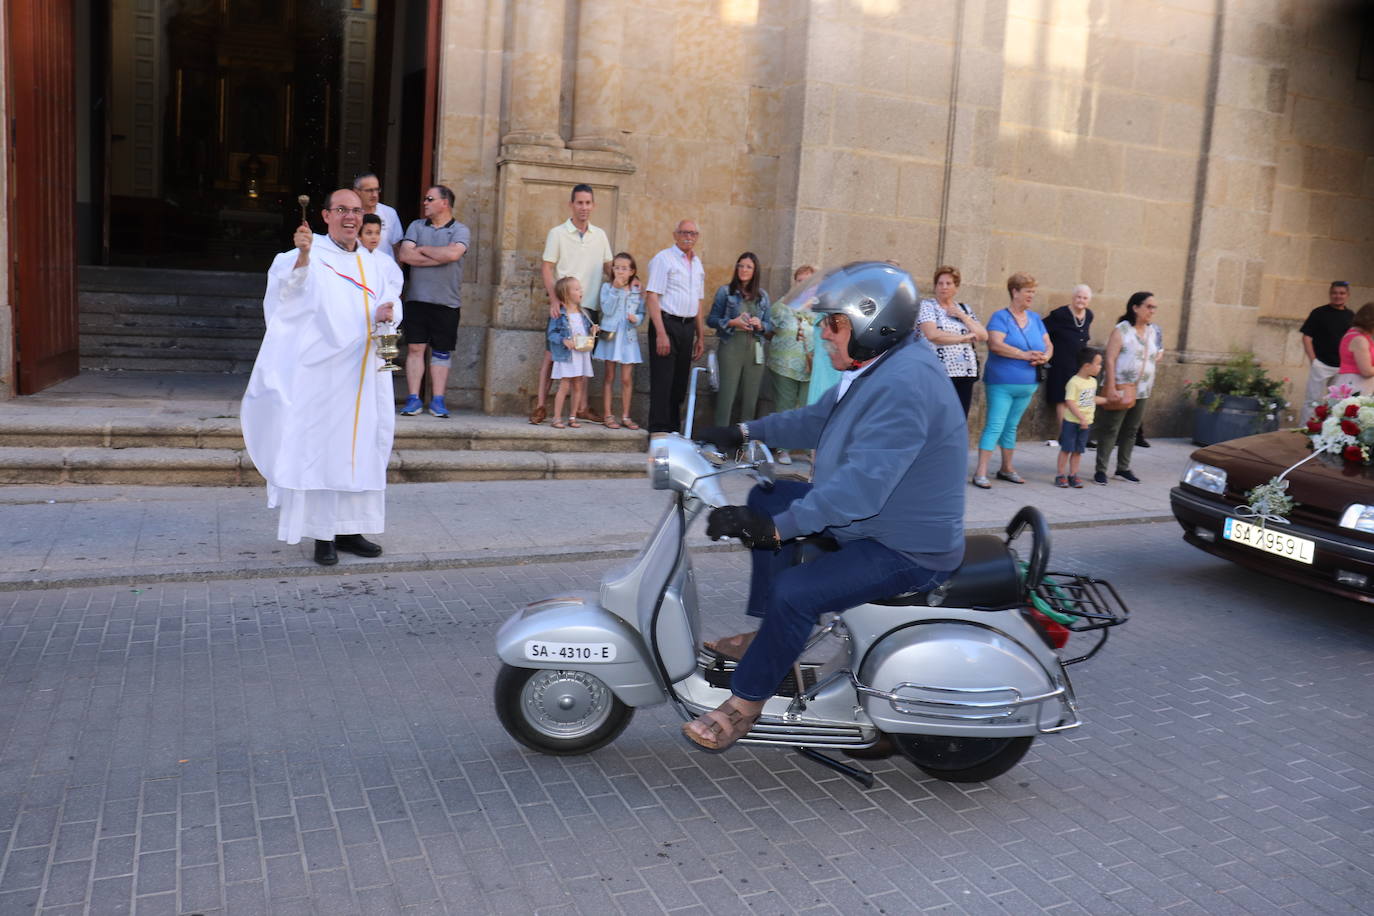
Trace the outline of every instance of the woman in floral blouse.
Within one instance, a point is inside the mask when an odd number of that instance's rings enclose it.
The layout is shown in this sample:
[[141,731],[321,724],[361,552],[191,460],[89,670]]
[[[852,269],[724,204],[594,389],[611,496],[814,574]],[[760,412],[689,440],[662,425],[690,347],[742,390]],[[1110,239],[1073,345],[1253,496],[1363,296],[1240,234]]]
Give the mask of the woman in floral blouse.
[[962,280],[960,272],[951,265],[938,267],[933,280],[935,299],[921,299],[918,317],[918,336],[928,342],[942,362],[956,390],[966,418],[969,412],[974,385],[979,375],[979,367],[973,343],[987,340],[987,332],[970,307],[954,298]]
[[[814,348],[813,327],[814,316],[808,308],[795,308],[787,302],[780,301],[771,306],[770,315],[774,331],[767,360],[771,376],[775,412],[783,412],[805,405],[812,365]],[[794,271],[794,287],[813,274],[814,268],[806,264]],[[791,455],[785,450],[778,450],[776,457],[780,464],[792,464]]]

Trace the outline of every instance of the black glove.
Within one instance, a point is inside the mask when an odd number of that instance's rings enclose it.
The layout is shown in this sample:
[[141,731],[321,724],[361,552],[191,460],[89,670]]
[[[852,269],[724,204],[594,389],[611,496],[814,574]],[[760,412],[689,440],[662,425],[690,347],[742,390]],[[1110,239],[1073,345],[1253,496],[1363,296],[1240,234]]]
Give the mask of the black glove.
[[728,455],[737,451],[743,446],[744,438],[742,433],[737,425],[707,427],[700,431],[695,437],[698,441],[713,444]]
[[708,518],[706,535],[715,540],[736,536],[745,547],[778,551],[781,545],[777,528],[770,516],[757,512],[745,506],[726,506],[712,510]]

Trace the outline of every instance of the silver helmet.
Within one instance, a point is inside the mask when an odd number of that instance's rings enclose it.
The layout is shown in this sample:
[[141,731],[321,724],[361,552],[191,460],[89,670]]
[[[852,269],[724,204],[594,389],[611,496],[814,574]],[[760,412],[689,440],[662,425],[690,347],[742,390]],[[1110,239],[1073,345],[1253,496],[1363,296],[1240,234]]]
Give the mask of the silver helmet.
[[827,272],[816,285],[810,307],[815,314],[836,313],[848,316],[852,329],[848,349],[850,358],[859,362],[871,359],[906,339],[913,332],[918,309],[919,297],[916,283],[908,273],[886,262],[862,261],[851,263]]

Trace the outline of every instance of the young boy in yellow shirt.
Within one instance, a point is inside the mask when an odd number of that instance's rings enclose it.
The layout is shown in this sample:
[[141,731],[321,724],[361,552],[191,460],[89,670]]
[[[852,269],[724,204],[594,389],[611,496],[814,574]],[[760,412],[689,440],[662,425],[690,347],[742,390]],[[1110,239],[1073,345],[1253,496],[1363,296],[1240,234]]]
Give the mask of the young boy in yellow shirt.
[[1098,395],[1096,377],[1101,373],[1103,358],[1101,351],[1085,347],[1079,354],[1077,373],[1066,382],[1063,419],[1059,439],[1061,450],[1058,459],[1055,486],[1062,488],[1082,488],[1083,484],[1078,475],[1080,463],[1087,444],[1097,404],[1105,403],[1106,398]]

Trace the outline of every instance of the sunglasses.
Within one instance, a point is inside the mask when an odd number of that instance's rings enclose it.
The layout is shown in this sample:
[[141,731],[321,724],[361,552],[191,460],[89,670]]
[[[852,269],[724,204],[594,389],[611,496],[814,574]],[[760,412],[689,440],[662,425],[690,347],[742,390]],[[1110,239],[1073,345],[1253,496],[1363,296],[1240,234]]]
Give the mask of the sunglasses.
[[441,196],[425,196],[422,200],[427,203],[432,202],[443,199]]
[[833,333],[838,333],[846,328],[850,327],[850,319],[846,315],[839,313],[828,313],[824,319],[825,326]]

